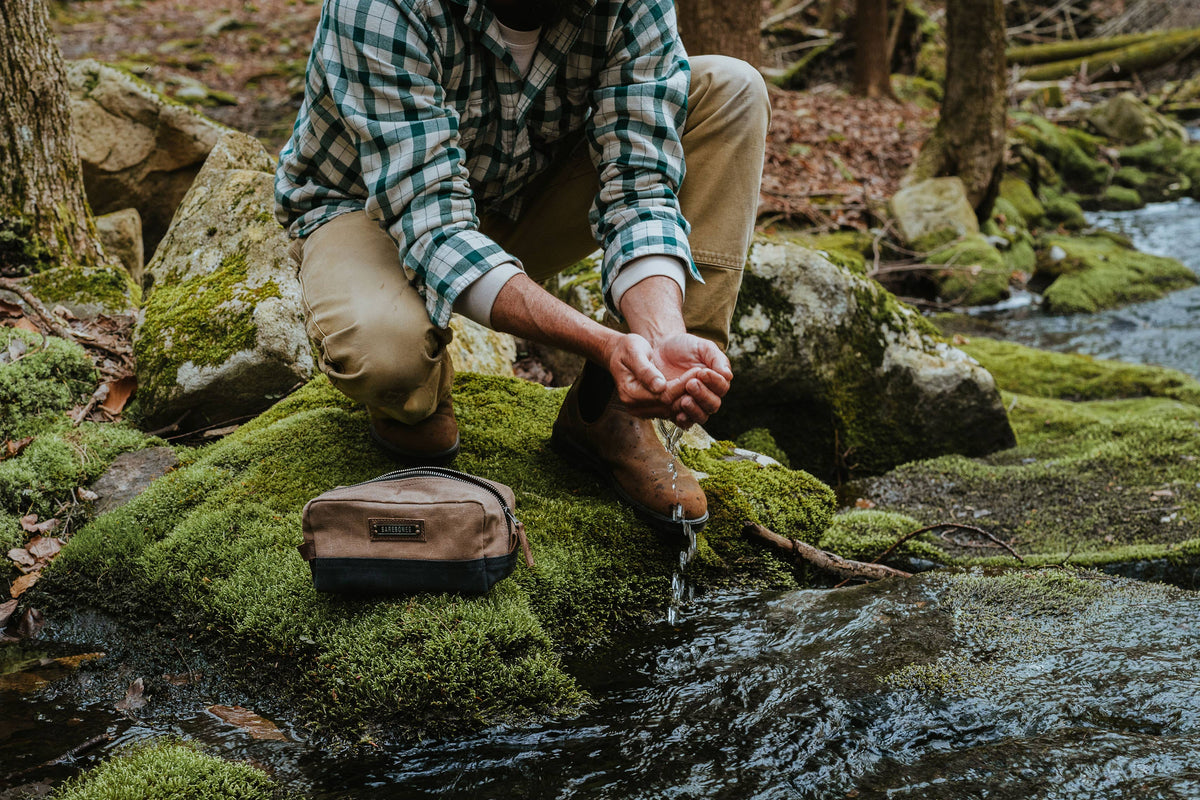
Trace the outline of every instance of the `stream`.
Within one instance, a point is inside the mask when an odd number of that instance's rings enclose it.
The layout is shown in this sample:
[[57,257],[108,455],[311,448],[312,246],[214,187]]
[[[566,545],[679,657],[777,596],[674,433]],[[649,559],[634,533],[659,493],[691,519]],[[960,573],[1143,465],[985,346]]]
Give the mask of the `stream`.
[[[698,599],[674,625],[664,621],[567,665],[598,703],[579,718],[522,728],[499,727],[462,741],[429,741],[415,747],[382,744],[372,752],[333,753],[284,725],[287,741],[259,741],[196,706],[129,713],[114,710],[110,702],[79,703],[70,692],[33,693],[14,665],[39,659],[52,673],[57,658],[87,651],[35,641],[0,649],[0,720],[0,800],[62,780],[123,744],[170,733],[194,740],[226,758],[252,760],[307,798],[802,798],[1197,798],[1200,786],[1200,594],[1121,579],[1106,579],[1112,595],[1079,618],[1037,617],[1025,626],[1036,645],[1002,646],[972,639],[970,618],[947,610],[956,578],[926,573],[909,580],[836,590],[713,596]],[[1200,287],[1156,301],[1089,316],[1053,317],[1031,307],[992,313],[1012,339],[1038,347],[1171,366],[1200,377]],[[1143,250],[1178,257],[1200,273],[1200,204],[1186,200],[1131,212],[1092,214],[1091,224],[1122,230]],[[912,663],[986,665],[983,682],[940,692],[901,691],[882,679]],[[98,734],[112,739],[75,763],[46,764]]]

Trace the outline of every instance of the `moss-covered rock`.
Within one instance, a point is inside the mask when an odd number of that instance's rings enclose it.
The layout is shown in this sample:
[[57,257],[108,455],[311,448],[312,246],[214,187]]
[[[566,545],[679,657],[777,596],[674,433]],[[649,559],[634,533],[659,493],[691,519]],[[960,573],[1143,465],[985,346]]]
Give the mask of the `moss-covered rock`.
[[1026,181],[1014,176],[1007,176],[1001,181],[998,198],[1003,200],[1018,212],[1025,227],[1039,226],[1046,214],[1044,206],[1037,198]]
[[134,313],[141,302],[142,296],[141,288],[123,267],[99,267],[95,268],[59,267],[46,270],[29,277],[24,281],[32,293],[47,306],[62,305],[78,317],[87,318],[102,314],[111,316]]
[[299,283],[288,251],[289,239],[274,217],[273,162],[257,141],[243,134],[230,133],[217,143],[185,199],[147,270],[153,279],[153,288],[134,339],[141,412],[151,425],[174,421],[187,412],[195,423],[215,422],[254,414],[313,375],[315,367],[303,320]]
[[1082,230],[1087,224],[1083,210],[1076,196],[1062,193],[1051,187],[1043,187],[1041,197],[1046,214],[1046,219],[1068,230]]
[[[427,595],[374,602],[317,595],[295,547],[301,540],[300,511],[305,501],[327,489],[369,478],[393,467],[367,440],[367,419],[321,377],[201,454],[194,462],[156,481],[143,495],[78,532],[36,587],[40,607],[64,610],[88,603],[135,623],[149,619],[191,634],[213,661],[224,661],[226,673],[250,691],[281,695],[302,718],[339,729],[384,725],[394,734],[462,732],[508,719],[575,712],[588,700],[560,661],[561,654],[600,642],[614,631],[643,621],[666,608],[680,544],[655,535],[593,477],[549,450],[547,436],[563,394],[521,380],[458,375],[454,395],[464,448],[455,467],[512,485],[537,558],[536,569],[520,568],[484,598]],[[791,570],[746,542],[740,533],[744,520],[756,520],[781,533],[815,542],[832,518],[833,492],[805,473],[725,459],[734,453],[725,446],[685,452],[685,460],[704,473],[712,517],[688,576],[695,585],[795,585]]]
[[1165,136],[1185,141],[1187,136],[1182,126],[1177,122],[1156,112],[1130,92],[1125,92],[1091,109],[1087,115],[1088,124],[1102,136],[1119,144],[1130,145]]
[[751,428],[768,427],[793,464],[822,475],[877,472],[931,452],[984,452],[1011,444],[1012,437],[989,375],[961,353],[938,340],[935,328],[873,281],[840,268],[805,246],[779,239],[760,239],[752,246],[733,323],[729,352],[736,380],[709,429],[730,439]]
[[94,220],[98,236],[106,253],[119,261],[140,291],[145,265],[145,254],[140,213],[134,208],[128,208],[98,216]]
[[933,275],[938,287],[938,295],[943,301],[957,305],[968,306],[992,304],[1009,297],[1009,277],[1012,271],[997,248],[982,235],[974,234],[945,245],[926,256],[926,261],[930,264],[942,266]]
[[1197,284],[1197,275],[1177,260],[1142,253],[1124,246],[1107,236],[1083,237],[1048,236],[1041,238],[1037,279],[1048,284],[1043,295],[1046,309],[1053,313],[1088,313],[1129,303],[1160,298],[1171,291]]
[[[1200,396],[1196,382],[1171,370],[1098,361],[1080,357],[1041,353],[1012,345],[978,339],[967,345],[995,369],[996,378],[1006,390],[1033,390],[1048,397],[1019,394],[1009,395],[1009,414],[1018,435],[1018,448],[981,459],[947,457],[909,464],[859,487],[862,494],[876,502],[880,510],[907,514],[924,524],[957,520],[981,526],[1013,545],[1029,564],[1066,563],[1122,570],[1121,565],[1156,560],[1184,571],[1200,565],[1197,525],[1200,520],[1200,461],[1196,454],[1197,431],[1200,427]],[[983,537],[965,536],[943,546],[953,558],[990,563],[1012,560]],[[1114,398],[1071,402],[1073,398]]]
[[1099,199],[1099,205],[1102,209],[1119,211],[1139,209],[1145,206],[1145,202],[1136,189],[1113,184],[1105,188]]
[[202,752],[194,746],[170,739],[163,739],[132,746],[61,786],[51,796],[56,800],[183,800],[187,798],[204,798],[208,800],[277,800],[289,795],[261,770],[248,764],[231,762]]
[[1200,407],[1200,382],[1183,373],[1166,368],[1093,358],[1088,356],[1046,351],[985,337],[974,337],[958,346],[981,363],[1007,391],[1032,396],[1076,401],[1149,397],[1169,398]]
[[1089,193],[1101,191],[1110,182],[1114,169],[1097,158],[1100,141],[1080,131],[1062,128],[1040,117],[1018,111],[1013,117],[1019,124],[1012,131],[1013,136],[1026,143],[1037,153],[1046,158],[1069,185]]
[[[64,412],[87,399],[96,387],[97,373],[87,355],[79,345],[54,337],[45,337],[19,329],[0,327],[0,353],[5,354],[0,361],[0,441],[34,435],[48,426],[54,425],[57,418],[66,419]],[[16,360],[11,359],[10,344],[12,353],[20,353]]]
[[947,563],[952,560],[937,544],[932,534],[911,538],[892,549],[901,538],[925,526],[906,514],[864,509],[852,509],[838,514],[819,542],[819,547],[847,558],[873,563],[891,549],[891,553],[882,562],[903,564],[904,559],[915,559],[935,563]]

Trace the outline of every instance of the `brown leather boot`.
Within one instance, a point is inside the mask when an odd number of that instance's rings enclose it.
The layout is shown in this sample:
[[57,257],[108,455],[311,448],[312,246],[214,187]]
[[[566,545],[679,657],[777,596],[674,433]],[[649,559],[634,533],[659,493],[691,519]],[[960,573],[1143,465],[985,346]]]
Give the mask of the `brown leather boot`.
[[460,439],[452,402],[451,391],[453,369],[447,356],[443,369],[443,377],[439,386],[439,402],[432,414],[419,422],[411,425],[402,423],[373,408],[368,408],[370,420],[370,438],[384,451],[399,462],[414,466],[441,466],[450,463],[458,454],[460,447]]
[[632,416],[617,397],[611,376],[597,365],[588,363],[567,394],[553,427],[551,443],[560,453],[603,476],[619,496],[656,528],[673,533],[682,532],[681,523],[671,512],[677,503],[683,506],[683,519],[698,530],[708,521],[707,499],[694,474],[684,465],[669,454],[655,433],[652,421]]

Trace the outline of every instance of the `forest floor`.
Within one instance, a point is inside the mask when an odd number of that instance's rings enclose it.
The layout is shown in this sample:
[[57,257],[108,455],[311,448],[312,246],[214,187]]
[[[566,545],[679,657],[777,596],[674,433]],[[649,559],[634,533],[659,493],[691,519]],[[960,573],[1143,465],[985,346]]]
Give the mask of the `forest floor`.
[[[303,96],[303,79],[308,51],[321,12],[319,0],[76,0],[58,5],[54,18],[66,59],[92,58],[125,67],[168,94],[197,80],[220,99],[199,109],[218,121],[259,137],[272,153],[285,144]],[[816,228],[870,227],[876,210],[897,190],[899,181],[936,122],[937,113],[911,104],[854,98],[830,84],[805,93],[772,89],[773,122],[769,139],[760,210],[764,224],[785,220]]]

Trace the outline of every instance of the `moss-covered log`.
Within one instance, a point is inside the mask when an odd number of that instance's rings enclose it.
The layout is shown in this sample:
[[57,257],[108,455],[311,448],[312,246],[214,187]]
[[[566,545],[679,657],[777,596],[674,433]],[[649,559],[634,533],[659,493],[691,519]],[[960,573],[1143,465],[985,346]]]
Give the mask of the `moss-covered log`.
[[59,49],[50,29],[47,5],[41,0],[6,0],[0,8],[0,234],[0,274],[24,274],[63,263],[93,265],[105,263],[85,199],[79,158],[72,131],[64,67]]
[[1112,50],[1095,53],[1082,57],[1042,64],[1031,68],[1022,73],[1023,80],[1042,81],[1056,80],[1083,73],[1091,80],[1113,74],[1125,74],[1158,67],[1171,61],[1194,54],[1200,49],[1200,29],[1188,29],[1160,35],[1148,40]]
[[1151,31],[1108,37],[1054,42],[1008,48],[1005,55],[1008,63],[1023,66],[1028,66],[1080,58],[1101,52],[1105,52],[1152,40],[1163,35],[1161,31]]

